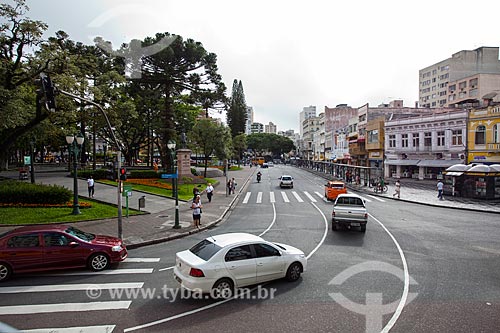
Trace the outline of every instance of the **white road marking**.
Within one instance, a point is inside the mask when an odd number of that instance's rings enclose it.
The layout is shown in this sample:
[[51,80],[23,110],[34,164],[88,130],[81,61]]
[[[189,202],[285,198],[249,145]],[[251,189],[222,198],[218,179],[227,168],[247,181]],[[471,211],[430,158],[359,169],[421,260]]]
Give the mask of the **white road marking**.
[[304,194],[308,197],[311,202],[317,202],[317,200],[311,195],[306,191],[304,191]]
[[386,201],[375,196],[369,195],[367,193],[367,196],[371,198],[380,202],[384,202]]
[[300,197],[295,191],[292,191],[293,196],[295,197],[298,202],[304,202]]
[[161,258],[133,258],[127,257],[123,262],[141,263],[142,262],[150,263],[153,262],[159,262]]
[[399,244],[395,238],[389,230],[385,227],[383,223],[369,213],[369,216],[377,222],[386,232],[391,238],[395,244],[397,248],[401,258],[403,266],[404,274],[404,284],[403,293],[401,297],[400,301],[393,315],[381,332],[386,333],[390,331],[400,316],[403,310],[407,300],[409,291],[409,274],[407,262],[404,253]]
[[271,203],[275,203],[276,202],[275,200],[275,196],[274,192],[270,192],[270,201]]
[[45,274],[43,275],[56,276],[60,276],[87,275],[108,275],[131,274],[148,274],[152,273],[154,269],[152,268],[144,268],[142,269],[118,269],[108,270],[97,272],[83,271],[71,272],[61,273],[49,274]]
[[256,202],[258,204],[262,203],[262,192],[258,192]]
[[270,224],[266,230],[265,230],[260,234],[259,235],[260,237],[266,233],[271,229],[274,224],[276,220],[276,215],[277,217],[275,205],[276,204],[272,203],[273,211],[273,218]]
[[363,196],[361,196],[363,199],[364,200],[367,202],[371,202],[373,201]]
[[111,310],[128,309],[132,301],[108,301],[106,302],[95,302],[73,303],[42,304],[28,305],[2,306],[0,308],[0,315],[8,315],[31,314],[43,313],[64,312],[96,311],[101,310]]
[[111,333],[117,325],[103,325],[101,326],[89,326],[77,327],[55,328],[31,329],[19,331],[25,333]]
[[328,231],[328,222],[326,217],[319,207],[315,204],[313,203],[311,203],[320,213],[323,218],[324,221],[325,229],[323,236],[321,240],[318,244],[309,254],[306,258],[309,260],[309,259],[319,248],[324,242],[326,238]]
[[247,192],[242,203],[245,204],[247,204],[251,195],[251,192]]
[[316,191],[314,192],[318,197],[323,198],[324,198],[324,195]]
[[284,201],[284,202],[289,203],[290,201],[288,198],[287,194],[286,193],[282,191],[281,194]]
[[0,294],[13,293],[24,293],[41,292],[64,291],[89,290],[89,288],[96,289],[136,289],[141,288],[145,284],[142,282],[138,282],[136,283],[112,283],[90,284],[73,284],[51,285],[29,286],[0,287]]

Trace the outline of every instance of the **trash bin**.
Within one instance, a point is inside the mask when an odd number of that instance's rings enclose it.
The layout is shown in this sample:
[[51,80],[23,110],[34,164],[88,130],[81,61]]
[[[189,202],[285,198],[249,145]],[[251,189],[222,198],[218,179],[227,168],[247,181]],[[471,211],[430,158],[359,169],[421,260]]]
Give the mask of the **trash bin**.
[[142,208],[145,208],[145,196],[141,196],[138,200],[139,210]]

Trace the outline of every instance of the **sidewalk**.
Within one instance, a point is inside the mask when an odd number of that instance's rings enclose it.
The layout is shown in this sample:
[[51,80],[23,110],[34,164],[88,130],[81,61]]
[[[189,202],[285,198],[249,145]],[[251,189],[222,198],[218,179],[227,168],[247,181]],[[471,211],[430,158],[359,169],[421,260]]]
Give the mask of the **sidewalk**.
[[[193,227],[192,219],[191,201],[185,202],[179,200],[179,219],[180,229],[173,229],[175,221],[175,200],[159,196],[133,191],[133,195],[129,200],[129,208],[138,209],[138,198],[144,195],[146,200],[146,207],[142,210],[148,212],[149,214],[131,216],[127,218],[123,209],[122,227],[125,244],[130,248],[159,243],[178,238],[204,230],[222,221],[235,202],[240,191],[244,188],[246,183],[252,176],[255,169],[247,166],[238,171],[228,171],[228,178],[234,178],[237,184],[236,194],[226,195],[226,177],[215,177],[217,182],[211,204],[207,200],[206,195],[202,195],[203,212],[201,219],[202,228],[198,229]],[[118,236],[118,225],[117,218],[102,220],[77,222],[71,224],[75,227],[91,233]],[[55,184],[73,190],[73,178],[67,176],[67,172],[36,173],[36,183]],[[115,204],[117,200],[117,187],[96,182],[94,199]],[[78,184],[79,192],[82,197],[88,197],[87,186],[85,179],[79,179]],[[1,172],[1,176],[18,179],[17,171]],[[0,234],[16,227],[8,226],[0,226]]]
[[[144,195],[146,199],[146,206],[143,210],[149,212],[149,214],[125,217],[125,209],[123,213],[122,225],[123,229],[123,238],[128,248],[133,248],[163,242],[181,237],[207,229],[222,221],[233,206],[240,192],[258,169],[246,167],[239,171],[228,171],[228,178],[235,178],[237,186],[235,195],[226,195],[226,177],[216,177],[218,183],[215,187],[215,192],[211,203],[208,203],[206,196],[202,194],[203,211],[201,221],[203,227],[199,229],[192,227],[192,212],[190,208],[191,202],[179,202],[179,215],[180,229],[173,229],[175,216],[175,201],[171,199],[135,191],[129,201],[129,208],[138,209],[138,198]],[[347,186],[352,190],[360,191],[364,195],[369,195],[383,197],[387,200],[397,200],[450,208],[487,212],[500,213],[500,206],[499,201],[493,202],[447,197],[442,201],[438,201],[435,186],[432,182],[402,181],[401,194],[401,199],[392,198],[395,183],[391,181],[388,192],[384,194],[375,194],[371,187],[351,184]],[[118,229],[117,218],[103,220],[78,222],[71,224],[76,227],[92,233],[108,235],[118,235]],[[72,189],[74,180],[64,172],[54,173],[37,173],[36,181],[40,183],[60,185]],[[96,183],[94,199],[115,204],[117,200],[117,189],[113,186]],[[81,196],[87,196],[87,188],[85,180],[81,179],[78,183]],[[326,179],[331,179],[331,175],[308,169],[303,169]],[[0,233],[15,228],[8,226],[0,226]],[[13,172],[11,178],[17,178],[17,172]],[[8,172],[2,172],[0,176],[8,176]]]
[[[382,194],[373,192],[373,187],[353,184],[347,184],[347,188],[360,192],[364,195],[371,195],[385,198],[386,199],[417,203],[425,205],[467,210],[485,212],[500,213],[500,200],[483,200],[448,196],[444,196],[444,200],[437,199],[437,189],[436,187],[437,181],[433,180],[425,180],[401,179],[401,187],[400,200],[393,196],[395,189],[395,180],[391,180],[387,184],[388,188],[387,192]],[[329,174],[310,169],[303,168],[303,169],[315,174],[326,179],[332,179],[332,176]]]

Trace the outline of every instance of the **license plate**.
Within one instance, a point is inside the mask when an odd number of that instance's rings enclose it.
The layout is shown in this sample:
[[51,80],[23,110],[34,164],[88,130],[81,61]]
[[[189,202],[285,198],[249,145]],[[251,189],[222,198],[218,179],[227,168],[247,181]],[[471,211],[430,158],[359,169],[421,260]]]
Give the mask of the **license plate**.
[[351,226],[355,227],[359,227],[360,225],[360,223],[351,223]]
[[175,274],[175,279],[180,283],[182,284],[182,279],[181,279],[176,275]]

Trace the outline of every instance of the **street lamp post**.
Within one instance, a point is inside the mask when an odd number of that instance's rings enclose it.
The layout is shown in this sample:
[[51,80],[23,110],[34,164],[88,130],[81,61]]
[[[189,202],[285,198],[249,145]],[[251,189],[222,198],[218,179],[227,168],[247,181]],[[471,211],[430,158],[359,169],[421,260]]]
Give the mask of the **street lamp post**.
[[[78,198],[78,191],[77,168],[77,161],[79,152],[84,141],[84,137],[81,133],[76,136],[70,135],[66,136],[66,141],[68,144],[69,152],[73,154],[74,159],[73,164],[74,192],[73,207],[72,215],[78,215],[80,214]],[[75,140],[76,137],[76,142]]]
[[175,201],[175,222],[173,228],[173,229],[177,229],[181,228],[180,224],[179,223],[179,213],[178,192],[178,184],[177,163],[175,147],[176,147],[176,142],[172,140],[170,140],[167,145],[171,153],[172,161],[172,173],[176,174],[175,175],[173,179],[173,185]]

